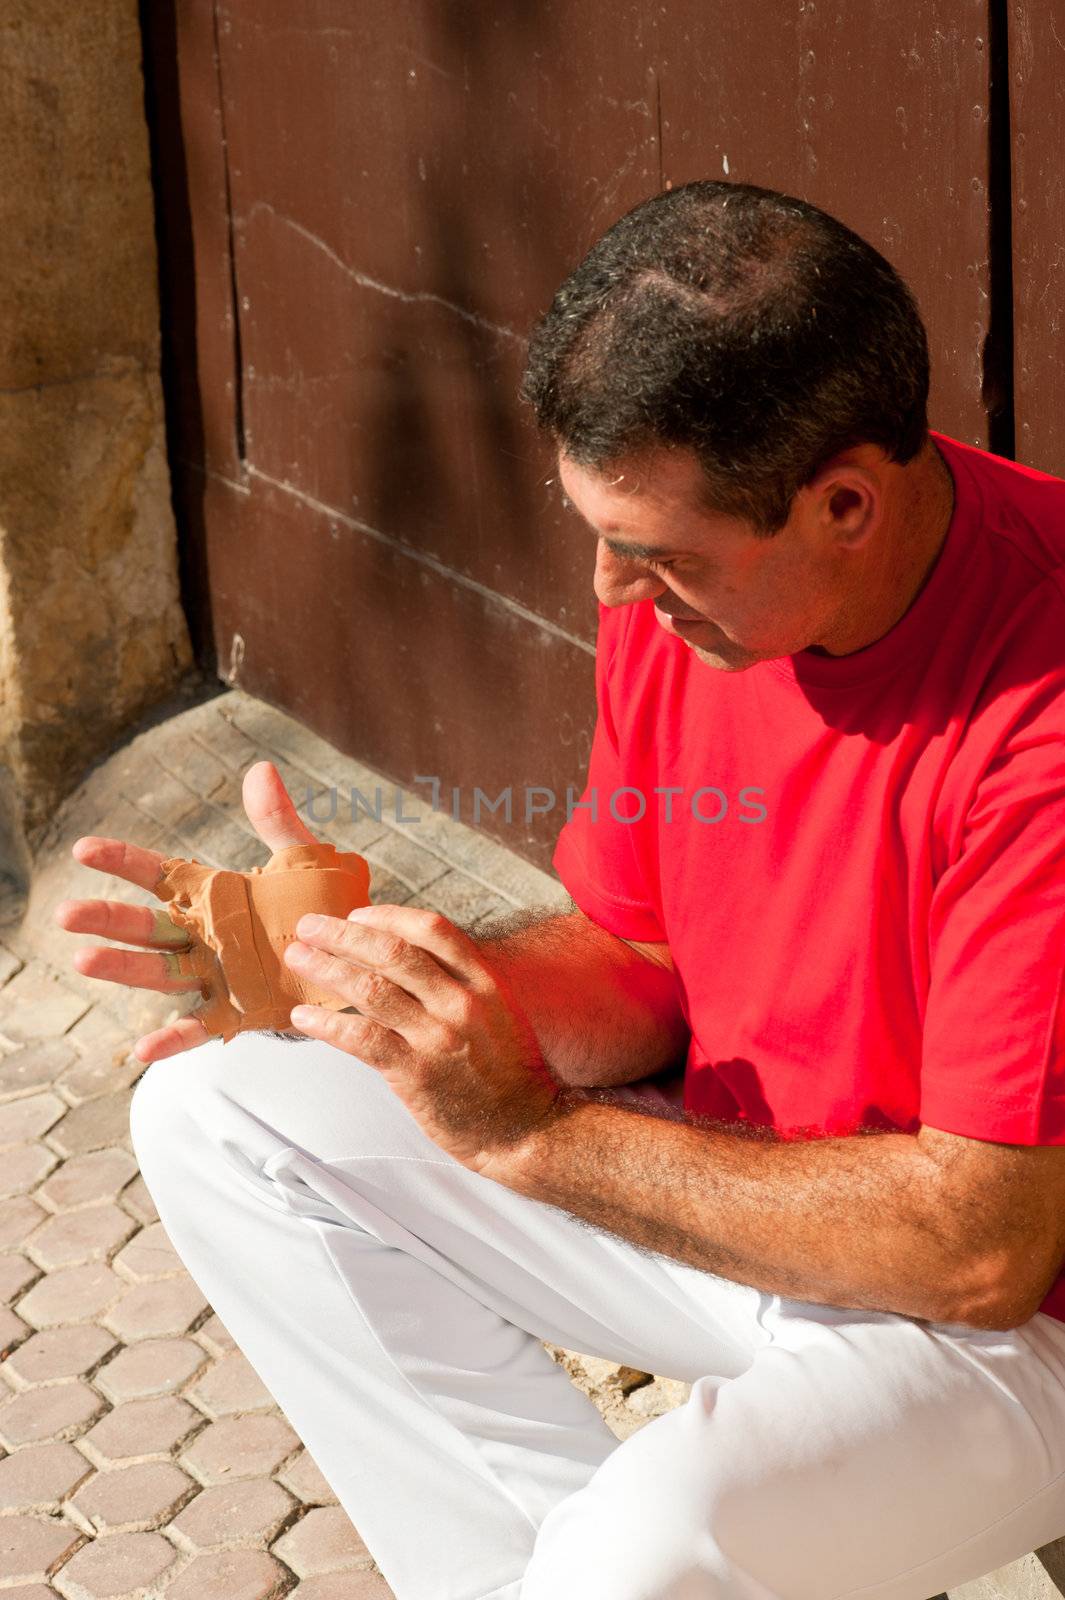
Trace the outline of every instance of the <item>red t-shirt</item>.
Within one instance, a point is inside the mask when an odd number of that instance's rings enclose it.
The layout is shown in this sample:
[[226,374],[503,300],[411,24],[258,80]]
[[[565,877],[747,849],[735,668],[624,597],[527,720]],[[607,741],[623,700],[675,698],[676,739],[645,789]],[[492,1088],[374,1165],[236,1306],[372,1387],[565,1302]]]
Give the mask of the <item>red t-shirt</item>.
[[[923,1124],[972,1138],[1023,1145],[1065,1142],[1065,482],[935,434],[957,486],[954,516],[931,575],[905,615],[880,640],[843,657],[800,651],[732,674],[711,668],[657,624],[651,600],[600,611],[596,659],[597,721],[585,791],[557,841],[553,862],[573,900],[593,920],[625,939],[668,941],[691,1034],[685,1081],[685,1109],[719,1119],[767,1125],[786,1138],[849,1134],[863,1127],[914,1132]],[[1065,1271],[1041,1308],[1065,1321]]]

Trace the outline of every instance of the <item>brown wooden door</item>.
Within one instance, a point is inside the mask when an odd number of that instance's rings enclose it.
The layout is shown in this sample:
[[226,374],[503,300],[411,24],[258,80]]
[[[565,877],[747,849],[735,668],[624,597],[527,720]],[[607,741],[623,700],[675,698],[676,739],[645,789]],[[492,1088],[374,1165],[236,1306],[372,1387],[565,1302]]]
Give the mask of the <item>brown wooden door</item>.
[[1012,117],[1012,209],[1017,459],[1043,470],[1065,477],[1065,0],[1013,0],[1009,9],[1009,56]]
[[[199,649],[224,678],[292,712],[336,744],[407,785],[420,773],[460,787],[467,822],[474,789],[514,793],[512,820],[484,815],[480,825],[546,867],[571,785],[580,792],[594,724],[594,539],[558,508],[551,464],[516,400],[526,332],[567,271],[612,219],[662,186],[708,175],[757,182],[811,198],[863,233],[904,271],[922,301],[934,349],[934,424],[984,446],[1003,396],[987,384],[994,295],[1003,293],[995,269],[990,64],[997,51],[990,0],[829,7],[820,0],[675,0],[668,6],[583,0],[246,0],[169,0],[146,9],[146,53],[159,194],[173,467]],[[524,820],[524,796],[534,786],[555,792],[556,809]],[[1030,75],[1030,110],[1061,97],[1049,67],[1041,89]]]

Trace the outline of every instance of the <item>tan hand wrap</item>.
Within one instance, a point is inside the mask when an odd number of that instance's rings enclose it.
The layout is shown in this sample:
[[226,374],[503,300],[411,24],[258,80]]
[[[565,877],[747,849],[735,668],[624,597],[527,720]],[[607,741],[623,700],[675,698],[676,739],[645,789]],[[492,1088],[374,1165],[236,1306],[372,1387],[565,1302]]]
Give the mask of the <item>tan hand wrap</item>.
[[284,947],[296,938],[295,927],[301,915],[312,912],[343,918],[355,907],[369,904],[369,865],[359,853],[338,853],[333,844],[293,845],[274,852],[266,866],[243,872],[215,869],[181,858],[165,859],[154,892],[166,902],[169,918],[191,936],[192,948],[185,957],[201,984],[205,1006],[195,1013],[208,1032],[227,1041],[240,1031],[291,1028],[290,1011],[295,1004],[310,1003],[341,1011],[348,1002],[303,980],[283,960]]

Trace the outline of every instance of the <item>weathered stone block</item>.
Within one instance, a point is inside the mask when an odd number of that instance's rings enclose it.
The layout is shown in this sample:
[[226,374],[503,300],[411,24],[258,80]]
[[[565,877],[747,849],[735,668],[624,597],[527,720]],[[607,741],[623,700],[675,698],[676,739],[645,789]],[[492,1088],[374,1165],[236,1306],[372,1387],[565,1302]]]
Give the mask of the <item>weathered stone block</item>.
[[299,1447],[299,1440],[290,1426],[281,1416],[267,1414],[228,1419],[212,1423],[199,1435],[185,1455],[183,1463],[205,1484],[271,1475]]
[[335,1503],[337,1498],[318,1466],[305,1449],[297,1458],[278,1474],[278,1480],[306,1505],[321,1505]]
[[74,1324],[45,1329],[27,1339],[8,1359],[0,1370],[14,1389],[26,1389],[41,1385],[48,1385],[83,1376],[94,1368],[115,1346],[114,1338],[95,1324]]
[[136,1174],[136,1163],[131,1153],[119,1148],[105,1148],[75,1156],[65,1162],[37,1192],[39,1200],[59,1214],[113,1201]]
[[317,1575],[303,1579],[292,1592],[291,1600],[395,1600],[394,1593],[382,1575],[374,1571],[352,1571],[348,1571]]
[[31,835],[43,825],[74,780],[123,727],[163,696],[191,661],[184,616],[178,599],[175,540],[164,446],[162,403],[158,377],[118,361],[107,371],[107,356],[99,355],[95,371],[22,393],[0,395],[0,432],[4,453],[0,516],[7,595],[6,715],[0,725],[0,748],[23,796],[23,823]]
[[189,1276],[184,1273],[170,1279],[138,1283],[128,1290],[117,1305],[106,1315],[105,1322],[124,1342],[131,1343],[144,1339],[174,1336],[184,1333],[207,1307],[205,1298]]
[[116,1302],[122,1291],[122,1282],[104,1262],[96,1262],[57,1270],[42,1279],[19,1303],[19,1316],[38,1329],[91,1320],[98,1317]]
[[279,1485],[269,1479],[248,1479],[204,1489],[175,1521],[172,1532],[178,1543],[191,1552],[221,1548],[226,1546],[269,1543],[294,1510],[295,1502]]
[[15,843],[44,826],[59,799],[120,728],[161,697],[190,663],[189,642],[178,596],[175,542],[163,432],[154,221],[136,0],[10,0],[4,10],[4,181],[0,201],[0,452],[0,563],[3,573],[0,721],[1,833]]
[[265,1552],[252,1550],[231,1550],[196,1557],[167,1592],[168,1600],[277,1600],[289,1591],[290,1579],[284,1569]]
[[66,1033],[89,1008],[91,1002],[83,998],[38,961],[25,967],[8,982],[0,993],[0,1031],[16,1044],[56,1038]]
[[275,1408],[275,1400],[241,1351],[231,1351],[199,1378],[188,1391],[188,1399],[213,1419]]
[[91,1471],[90,1465],[71,1443],[56,1442],[32,1446],[17,1451],[0,1462],[0,1512],[22,1511],[50,1514],[58,1511],[61,1502]]
[[98,1465],[105,1466],[128,1460],[170,1456],[203,1420],[192,1408],[175,1395],[155,1398],[131,1401],[121,1405],[104,1417],[83,1439],[83,1450]]
[[123,1191],[120,1197],[120,1203],[140,1222],[144,1224],[159,1220],[155,1204],[142,1177],[138,1175]]
[[305,1577],[332,1571],[369,1568],[373,1562],[366,1545],[346,1514],[339,1506],[325,1506],[312,1509],[273,1546],[275,1553],[301,1577]]
[[17,1450],[20,1446],[58,1439],[71,1439],[84,1432],[104,1408],[104,1403],[91,1387],[79,1381],[46,1386],[15,1395],[0,1406],[0,1440],[8,1450]]
[[136,1224],[128,1214],[110,1203],[80,1210],[51,1218],[38,1229],[27,1243],[26,1249],[31,1258],[46,1270],[106,1259],[135,1231]]
[[98,1473],[79,1490],[72,1503],[71,1512],[89,1533],[137,1532],[153,1530],[168,1521],[197,1491],[197,1486],[170,1461],[149,1461]]
[[145,1340],[125,1349],[104,1367],[96,1376],[96,1386],[114,1403],[172,1393],[178,1390],[206,1364],[207,1358],[201,1347],[190,1339]]
[[83,1536],[71,1526],[53,1519],[30,1516],[18,1516],[5,1520],[0,1548],[0,1583],[6,1589],[18,1582],[29,1583],[50,1577],[81,1541]]
[[0,1067],[0,1101],[19,1098],[51,1085],[75,1059],[75,1053],[68,1036],[61,1039],[54,1039],[22,1047],[9,1056]]
[[62,1570],[55,1585],[67,1600],[109,1600],[114,1597],[160,1593],[156,1586],[177,1559],[177,1553],[161,1535],[153,1532],[116,1533],[104,1539],[95,1539],[84,1545]]
[[1059,1600],[1065,1591],[1065,1572],[1062,1568],[1060,1549],[1063,1541],[1059,1542],[972,1582],[950,1590],[948,1600]]

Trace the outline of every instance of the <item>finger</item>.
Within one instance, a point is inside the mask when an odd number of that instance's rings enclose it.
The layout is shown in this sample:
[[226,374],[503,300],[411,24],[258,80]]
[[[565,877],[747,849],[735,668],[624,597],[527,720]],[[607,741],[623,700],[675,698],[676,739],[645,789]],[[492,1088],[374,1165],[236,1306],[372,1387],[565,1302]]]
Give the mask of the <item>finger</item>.
[[286,947],[284,957],[286,964],[310,982],[333,992],[353,1006],[362,1014],[388,1027],[409,1028],[425,1015],[425,1008],[411,993],[377,970],[354,966],[341,958],[296,941]]
[[193,1012],[139,1038],[133,1046],[133,1052],[138,1060],[148,1063],[191,1049],[206,1042],[213,1037]]
[[54,914],[55,921],[66,931],[111,939],[123,943],[145,946],[150,948],[167,947],[187,948],[190,942],[188,932],[174,924],[165,911],[146,906],[130,905],[124,902],[100,900],[82,901],[64,900],[57,905]]
[[377,1068],[401,1067],[410,1060],[410,1049],[400,1035],[368,1018],[305,1004],[293,1008],[290,1017],[291,1025],[300,1032],[317,1039],[323,1040]]
[[488,970],[473,940],[442,914],[413,907],[380,904],[356,909],[346,919],[309,915],[299,918],[295,932],[303,942],[329,951],[355,963],[374,966],[426,1003],[441,990],[441,974],[475,989],[484,985]]
[[160,878],[165,857],[158,852],[119,840],[97,836],[85,836],[75,841],[71,852],[78,863],[120,878],[152,892]]
[[243,803],[249,820],[262,841],[273,851],[297,844],[317,843],[316,837],[298,815],[282,779],[273,763],[265,760],[254,764],[244,775],[242,790]]
[[176,951],[163,954],[144,954],[103,946],[86,946],[74,952],[73,961],[76,969],[85,976],[132,987],[149,989],[164,993],[185,993],[202,989],[202,980],[190,971],[187,955]]

